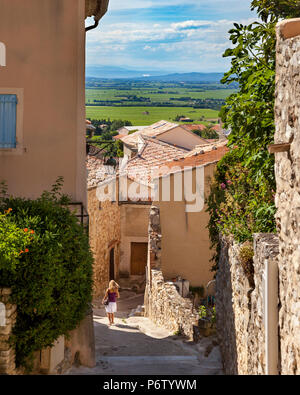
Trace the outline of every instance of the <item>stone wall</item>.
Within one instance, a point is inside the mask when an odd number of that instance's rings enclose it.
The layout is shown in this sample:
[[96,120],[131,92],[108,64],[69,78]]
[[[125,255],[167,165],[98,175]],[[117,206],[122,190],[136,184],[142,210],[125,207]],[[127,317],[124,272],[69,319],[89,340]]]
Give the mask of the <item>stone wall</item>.
[[264,289],[263,282],[266,263],[277,264],[278,246],[278,239],[276,235],[268,234],[254,234],[254,258],[253,262],[254,270],[254,290],[245,274],[239,256],[241,246],[231,239],[222,238],[221,242],[222,246],[216,282],[216,307],[218,335],[223,358],[224,370],[226,374],[249,374],[254,375],[265,374],[265,338],[263,317],[264,313]]
[[16,321],[16,306],[10,303],[9,299],[11,294],[11,290],[7,288],[0,288],[0,374],[7,374],[11,375],[16,374],[15,358],[15,354],[14,350],[8,343],[9,338],[12,332],[13,327]]
[[153,269],[151,272],[151,286],[148,311],[148,317],[159,326],[164,327],[174,333],[180,333],[186,336],[190,339],[193,339],[193,326],[198,324],[198,318],[190,299],[181,297],[176,288],[175,285],[169,282],[165,282],[161,271]]
[[228,240],[224,238],[221,241],[222,245],[218,271],[216,279],[216,321],[217,329],[224,365],[224,370],[226,374],[245,374],[247,363],[247,354],[246,339],[249,314],[247,294],[250,290],[250,286],[239,260],[240,245],[236,244],[233,240]]
[[198,324],[198,317],[189,298],[184,298],[179,294],[174,284],[165,281],[161,269],[161,238],[160,213],[158,207],[152,206],[150,211],[149,230],[148,264],[147,267],[147,281],[145,293],[145,315],[158,325],[166,328],[173,332],[179,332],[191,339],[193,338],[193,326]]
[[94,272],[94,298],[102,298],[108,286],[109,276],[110,250],[114,247],[115,272],[116,278],[118,277],[120,256],[120,240],[121,236],[120,213],[120,208],[117,202],[112,202],[108,201],[104,202],[100,202],[97,197],[97,188],[91,188],[88,192],[88,208],[90,224],[89,230],[90,240],[90,244],[95,257]]
[[280,247],[279,264],[280,298],[281,302],[280,317],[281,358],[282,374],[300,374],[300,368],[300,236],[300,149],[300,60],[300,19],[282,21],[277,27],[277,60],[276,83],[276,98],[275,111],[276,123],[275,144],[290,143],[289,152],[276,152],[275,157],[276,164],[275,169],[277,188],[276,194],[277,220]]

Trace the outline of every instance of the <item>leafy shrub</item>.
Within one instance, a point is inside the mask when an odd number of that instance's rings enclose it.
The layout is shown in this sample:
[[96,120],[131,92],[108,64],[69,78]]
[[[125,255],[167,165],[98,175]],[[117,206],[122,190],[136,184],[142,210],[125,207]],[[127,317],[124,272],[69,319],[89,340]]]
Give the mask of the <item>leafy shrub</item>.
[[230,129],[229,142],[230,152],[217,164],[216,178],[208,200],[208,210],[210,214],[209,228],[212,245],[216,250],[214,257],[215,264],[212,269],[216,271],[220,250],[219,234],[232,235],[237,242],[252,241],[252,234],[258,232],[272,233],[276,231],[274,198],[276,186],[274,170],[274,155],[269,154],[268,147],[274,140],[275,125],[274,116],[276,53],[276,40],[275,27],[278,21],[283,18],[300,16],[299,0],[252,0],[251,9],[256,9],[260,20],[248,25],[234,23],[234,28],[229,31],[232,44],[231,48],[227,49],[223,56],[231,58],[231,68],[224,76],[222,82],[226,84],[236,83],[240,86],[238,91],[227,98],[225,106],[221,109],[221,116],[226,129]]
[[29,252],[28,248],[33,238],[34,231],[27,228],[22,229],[17,226],[12,219],[11,214],[12,209],[9,208],[3,213],[0,212],[0,252],[1,250],[0,259],[0,270],[4,271],[8,273],[13,273],[16,269],[19,262],[22,254],[25,254]]
[[199,308],[198,313],[199,319],[203,319],[207,317],[207,311],[205,305],[201,305]]
[[17,365],[25,365],[29,368],[29,363],[34,352],[52,345],[60,335],[68,335],[84,317],[92,295],[92,268],[93,260],[89,245],[88,236],[74,214],[64,205],[68,203],[68,199],[60,194],[60,181],[53,188],[51,192],[46,192],[36,200],[17,198],[2,198],[1,203],[1,210],[11,209],[10,216],[16,229],[33,229],[34,233],[28,253],[20,255],[15,271],[0,270],[0,286],[7,286],[12,288],[12,302],[17,305],[17,320],[11,340],[16,349],[16,359]]

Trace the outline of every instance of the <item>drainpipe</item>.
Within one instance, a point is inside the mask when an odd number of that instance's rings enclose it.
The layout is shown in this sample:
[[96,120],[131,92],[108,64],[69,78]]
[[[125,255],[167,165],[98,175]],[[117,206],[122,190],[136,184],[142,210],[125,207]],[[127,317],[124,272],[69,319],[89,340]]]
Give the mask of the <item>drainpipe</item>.
[[94,21],[95,21],[94,25],[89,26],[85,28],[85,30],[86,32],[91,30],[97,28],[99,24],[99,19],[98,21],[95,17]]

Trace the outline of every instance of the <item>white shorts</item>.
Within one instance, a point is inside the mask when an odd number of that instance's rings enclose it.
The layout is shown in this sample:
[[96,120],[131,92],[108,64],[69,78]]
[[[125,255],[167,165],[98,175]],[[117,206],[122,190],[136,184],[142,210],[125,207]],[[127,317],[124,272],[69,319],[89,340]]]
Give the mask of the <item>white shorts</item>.
[[110,303],[106,306],[105,307],[106,312],[109,313],[115,313],[117,310],[117,303],[115,302],[108,302]]

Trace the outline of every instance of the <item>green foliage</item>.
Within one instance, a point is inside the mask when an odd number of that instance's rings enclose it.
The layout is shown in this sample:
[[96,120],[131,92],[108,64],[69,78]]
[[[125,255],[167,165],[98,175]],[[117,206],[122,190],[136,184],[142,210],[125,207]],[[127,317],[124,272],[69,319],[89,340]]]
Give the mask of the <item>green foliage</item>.
[[[257,10],[261,20],[247,26],[235,23],[234,28],[229,31],[232,48],[226,50],[223,57],[231,57],[231,68],[224,76],[222,82],[226,84],[239,83],[239,90],[228,98],[225,105],[221,111],[221,116],[226,128],[231,130],[229,141],[230,152],[220,161],[217,167],[215,181],[208,199],[208,210],[210,214],[209,228],[212,247],[216,248],[214,259],[217,263],[220,250],[219,239],[219,233],[231,235],[239,242],[244,242],[252,239],[252,234],[256,232],[274,232],[276,228],[275,223],[275,215],[274,192],[276,188],[274,172],[274,156],[269,154],[267,148],[269,144],[273,142],[275,129],[274,118],[276,43],[275,27],[280,18],[300,16],[299,1],[271,0],[254,0],[251,7]],[[213,271],[217,268],[215,264]]]
[[[130,126],[132,122],[120,120],[111,121],[109,120],[98,120],[92,119],[91,122],[96,128],[95,136],[90,139],[90,140],[95,142],[95,146],[103,150],[103,156],[108,158],[113,157],[123,157],[124,155],[122,142],[118,140],[111,142],[114,136],[118,134],[117,130],[125,126]],[[103,130],[100,125],[107,125]],[[109,141],[109,143],[103,143],[103,141]]]
[[219,139],[219,136],[217,132],[210,126],[209,126],[202,130],[194,129],[193,128],[192,132],[205,139]]
[[207,311],[205,306],[203,305],[202,304],[199,308],[198,313],[199,319],[203,319],[207,317]]
[[261,19],[266,22],[269,19],[270,15],[274,15],[280,18],[287,18],[298,17],[300,13],[300,0],[252,0],[252,10],[256,8]]
[[[1,264],[0,271],[0,286],[12,287],[12,302],[17,305],[17,322],[10,340],[16,346],[16,360],[18,365],[27,365],[34,352],[51,345],[61,335],[67,335],[84,318],[88,305],[91,301],[92,287],[92,267],[93,261],[87,234],[76,218],[65,205],[69,202],[66,196],[60,193],[62,179],[58,179],[51,192],[46,192],[36,200],[17,198],[2,198],[0,202],[1,210],[12,209],[9,214],[9,219],[12,223],[13,230],[18,234],[25,233],[31,235],[30,230],[34,230],[28,249],[28,253],[20,255],[14,271],[9,270]],[[0,239],[6,236],[0,227]],[[16,242],[17,252],[21,246]],[[29,232],[23,232],[27,227]],[[10,264],[14,264],[13,257]]]
[[243,268],[245,274],[248,279],[250,285],[254,287],[255,286],[254,281],[254,270],[253,261],[254,253],[253,244],[248,241],[243,244],[240,249],[239,256],[239,261],[240,261]]
[[26,254],[30,251],[28,248],[33,239],[34,235],[34,231],[30,229],[26,228],[22,229],[17,226],[14,222],[11,213],[13,209],[9,208],[3,213],[0,212],[0,252],[1,250],[0,259],[0,270],[4,271],[13,275],[16,270],[22,254]]
[[176,117],[174,119],[175,123],[176,122],[180,121],[181,118],[186,118],[186,116],[184,115],[176,115]]

